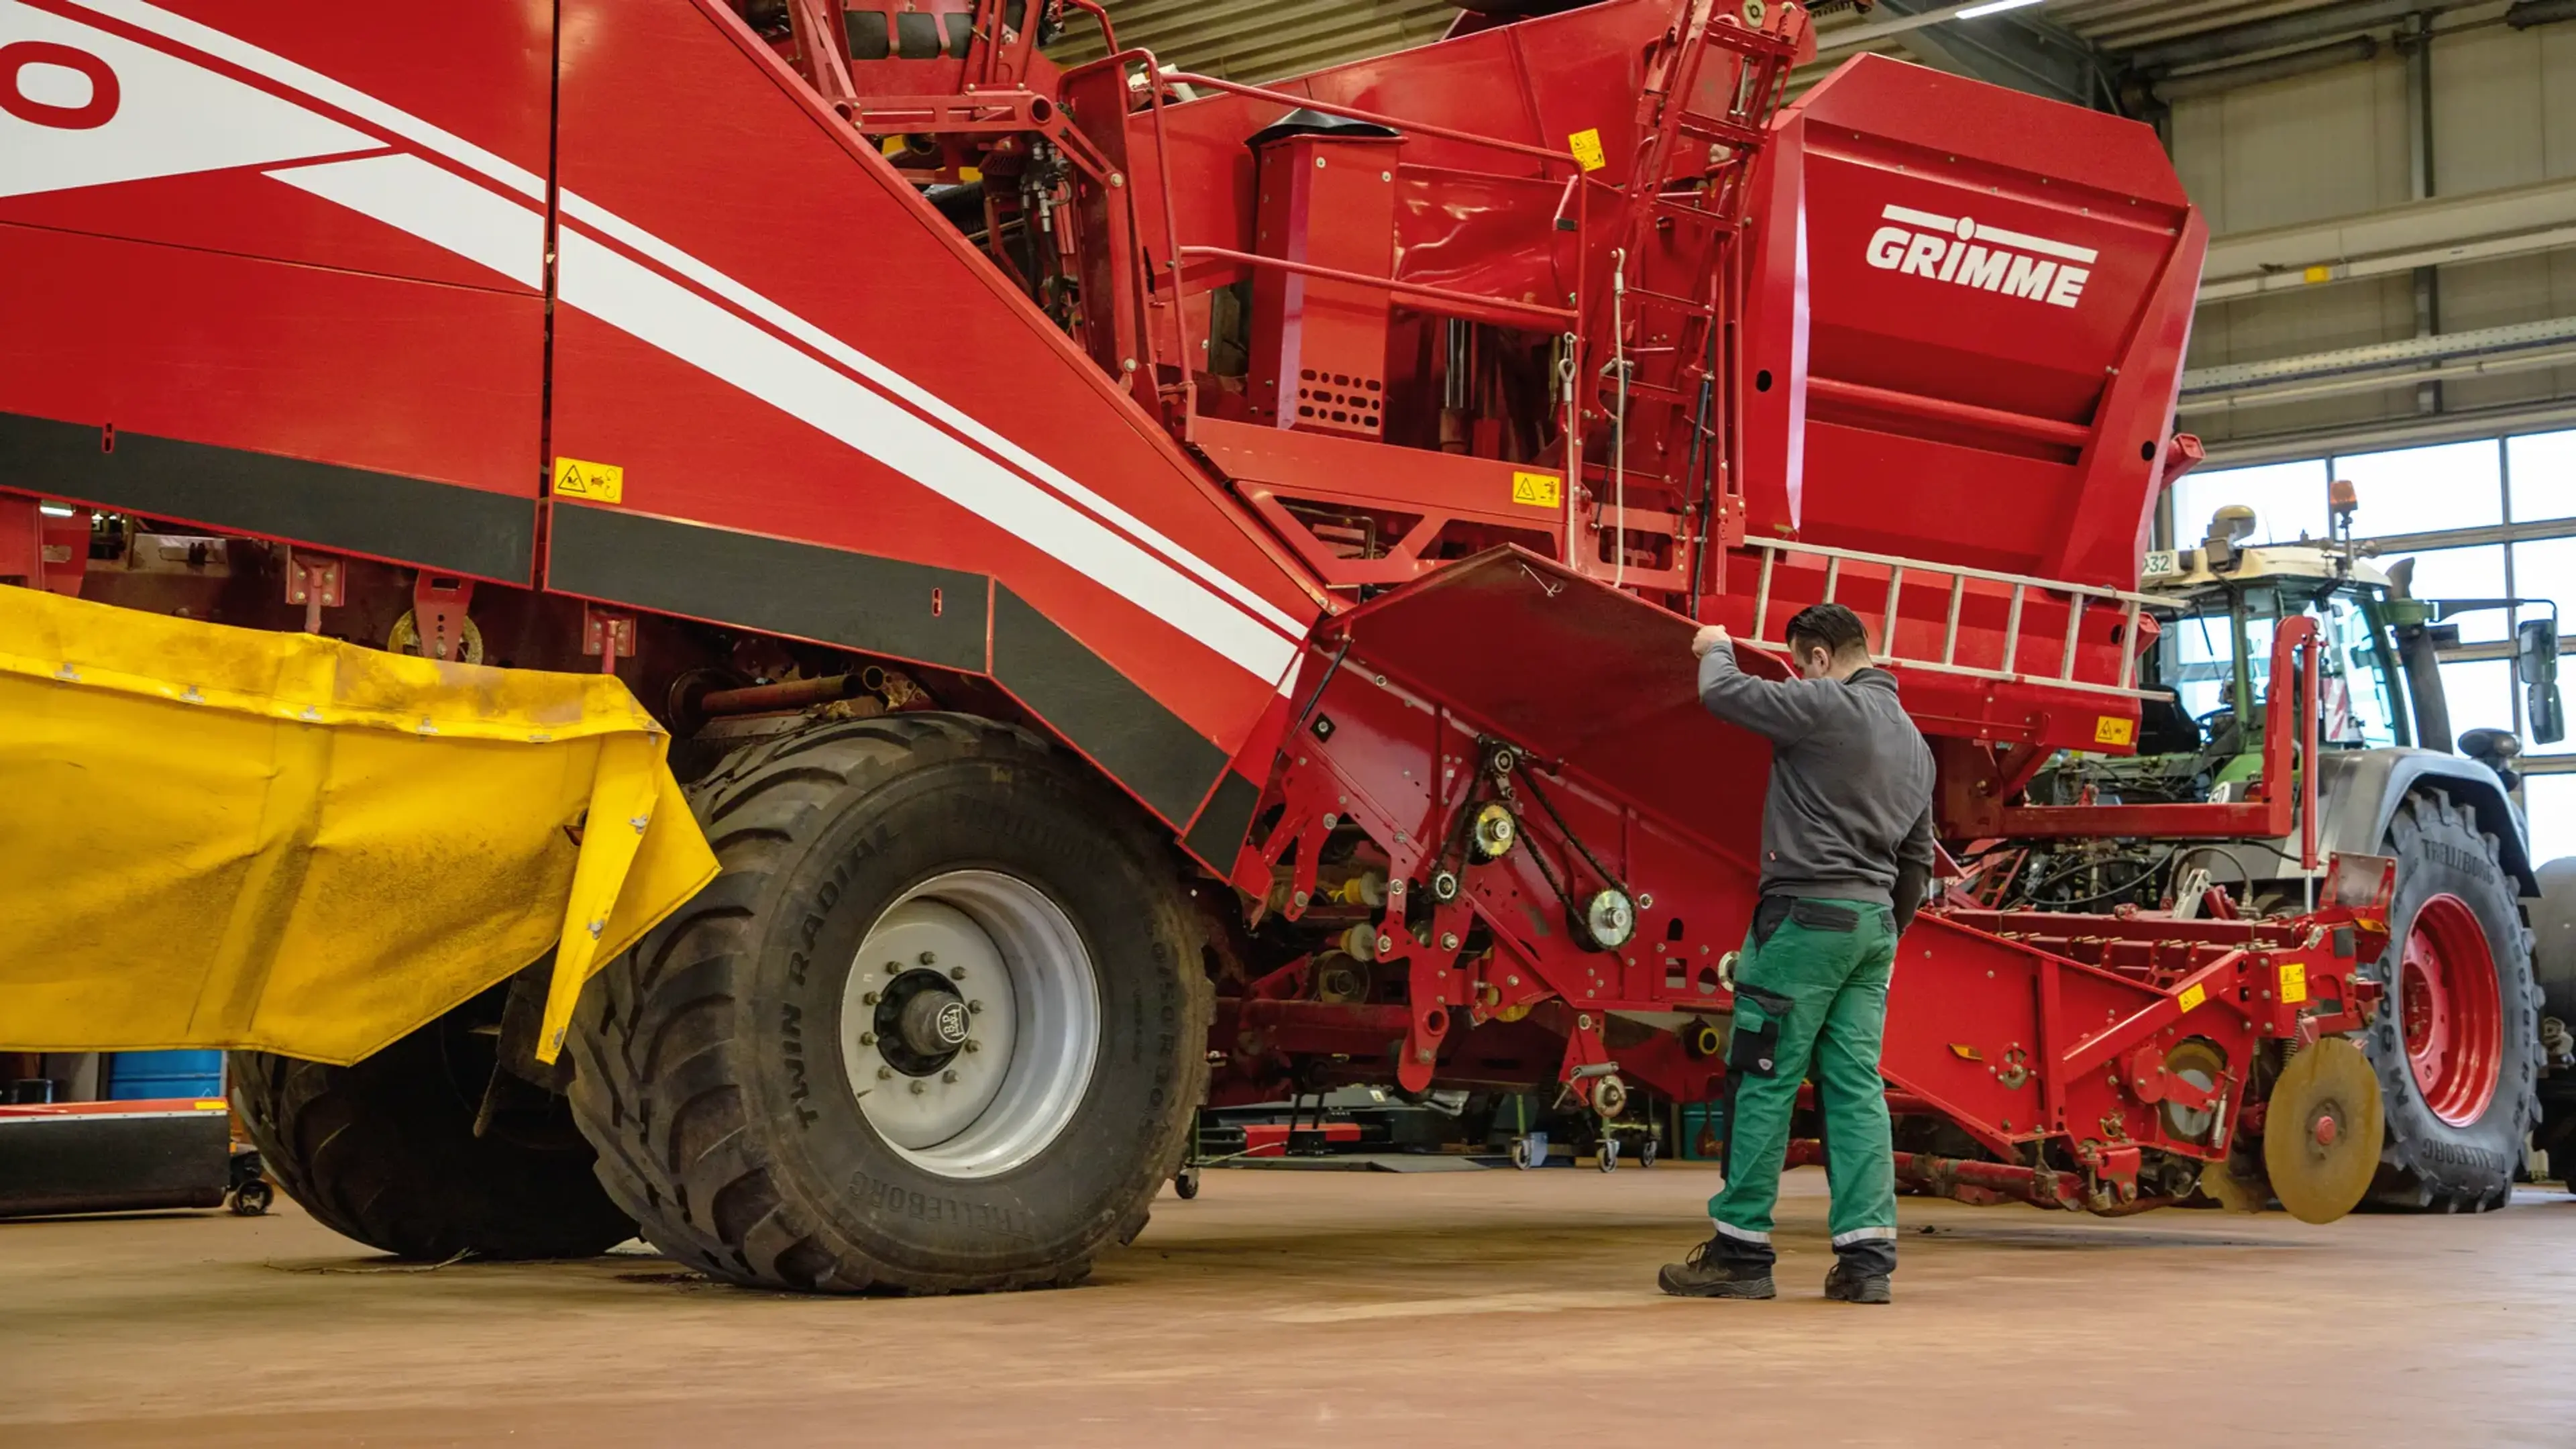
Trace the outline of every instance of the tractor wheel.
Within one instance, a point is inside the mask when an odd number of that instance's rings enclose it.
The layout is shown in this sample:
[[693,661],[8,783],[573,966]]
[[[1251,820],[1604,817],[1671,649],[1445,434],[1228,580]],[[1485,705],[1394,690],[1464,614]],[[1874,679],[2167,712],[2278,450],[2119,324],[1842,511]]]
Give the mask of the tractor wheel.
[[576,1014],[574,1108],[601,1153],[601,1179],[662,1251],[735,1283],[802,1290],[939,1292],[1067,1285],[1084,1277],[1100,1249],[1134,1238],[1159,1187],[1181,1166],[1205,1084],[1210,988],[1173,855],[1092,778],[1024,732],[964,716],[912,713],[816,727],[741,751],[694,791],[694,803],[725,870],[716,882],[591,983]]
[[2534,932],[2533,969],[2542,993],[2544,1054],[2552,1059],[2552,1074],[2543,1081],[2542,1120],[2535,1132],[2535,1145],[2549,1155],[2551,1174],[2563,1180],[2576,1170],[2576,1078],[2566,1070],[2566,1059],[2576,1044],[2570,1028],[2576,1028],[2576,856],[2543,863],[2536,870],[2540,893],[2530,912]]
[[2366,1044],[2384,1099],[2386,1142],[2370,1201],[2385,1207],[2475,1212],[2504,1205],[2537,1110],[2538,996],[2515,880],[2500,865],[2496,842],[2479,831],[2473,811],[2431,793],[2408,796],[2394,817],[2386,850],[2398,861],[2390,946],[2373,973],[2386,991]]
[[634,1235],[635,1225],[601,1190],[593,1170],[594,1153],[574,1127],[564,1100],[510,1078],[500,1099],[515,1104],[474,1131],[497,1067],[496,1036],[505,986],[485,994],[352,1066],[339,1067],[258,1052],[232,1052],[233,1101],[269,1172],[314,1218],[340,1234],[400,1257],[440,1262],[461,1255],[501,1259],[588,1257]]

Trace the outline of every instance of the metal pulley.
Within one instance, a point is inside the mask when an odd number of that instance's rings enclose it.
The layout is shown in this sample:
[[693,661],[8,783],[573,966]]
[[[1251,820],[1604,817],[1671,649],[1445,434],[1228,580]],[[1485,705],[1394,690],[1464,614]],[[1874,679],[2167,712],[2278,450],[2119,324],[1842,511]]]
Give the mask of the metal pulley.
[[1604,889],[1594,895],[1585,907],[1584,923],[1593,940],[1604,949],[1615,949],[1629,941],[1635,929],[1635,907],[1626,894],[1616,889]]
[[1498,802],[1488,802],[1478,810],[1471,825],[1469,841],[1470,852],[1480,862],[1490,862],[1508,853],[1517,838],[1517,822],[1509,808]]
[[413,611],[406,611],[397,619],[388,632],[385,648],[390,653],[424,656],[463,664],[482,664],[485,658],[484,638],[478,626],[470,617],[456,616],[456,636],[452,640],[441,637],[424,641]]

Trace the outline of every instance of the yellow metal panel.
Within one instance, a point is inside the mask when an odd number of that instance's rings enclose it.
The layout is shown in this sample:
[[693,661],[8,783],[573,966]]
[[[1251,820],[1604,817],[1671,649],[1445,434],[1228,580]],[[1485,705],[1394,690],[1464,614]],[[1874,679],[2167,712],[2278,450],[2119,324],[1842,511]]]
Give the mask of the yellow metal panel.
[[714,877],[716,865],[664,762],[668,738],[615,677],[496,669],[394,655],[306,635],[228,628],[0,586],[0,981],[0,1049],[69,1051],[185,1047],[257,1048],[339,1063],[364,1057],[555,949],[555,978],[539,1054],[551,1059],[581,982]]

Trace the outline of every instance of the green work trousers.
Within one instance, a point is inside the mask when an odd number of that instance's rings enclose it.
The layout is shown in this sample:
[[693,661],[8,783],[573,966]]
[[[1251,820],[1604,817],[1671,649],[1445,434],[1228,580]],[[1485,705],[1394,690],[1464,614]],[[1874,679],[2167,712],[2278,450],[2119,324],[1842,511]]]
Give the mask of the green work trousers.
[[1765,901],[1734,969],[1737,1001],[1727,1061],[1734,1074],[1723,1189],[1709,1203],[1723,1257],[1732,1261],[1769,1264],[1774,1210],[1800,1082],[1813,1075],[1822,1117],[1831,1204],[1829,1223],[1834,1250],[1859,1271],[1885,1273],[1894,1269],[1895,1210],[1891,1133],[1879,1063],[1897,935],[1889,908],[1873,903],[1773,896]]

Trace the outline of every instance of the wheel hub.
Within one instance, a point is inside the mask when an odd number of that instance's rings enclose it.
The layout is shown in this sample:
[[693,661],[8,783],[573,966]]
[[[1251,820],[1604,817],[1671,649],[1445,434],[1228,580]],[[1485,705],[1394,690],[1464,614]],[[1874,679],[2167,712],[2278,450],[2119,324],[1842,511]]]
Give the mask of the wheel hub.
[[2501,1072],[2503,1037],[2502,1012],[2496,971],[2484,930],[2469,906],[2455,895],[2433,895],[2418,908],[2400,955],[2398,993],[2399,1022],[2410,1074],[2427,1107],[2445,1123],[2460,1127],[2475,1123],[2491,1104]]
[[888,1064],[904,1076],[923,1076],[942,1069],[972,1038],[972,1009],[952,988],[949,977],[932,970],[918,968],[901,972],[879,994],[873,1018],[876,1043]]
[[847,1075],[862,1112],[885,1142],[914,1165],[953,1178],[979,1178],[1005,1172],[1034,1156],[1062,1133],[1088,1085],[1102,1028],[1098,990],[1088,950],[1069,918],[1036,885],[996,871],[959,871],[933,878],[908,892],[882,915],[860,946],[844,982],[840,1032]]

